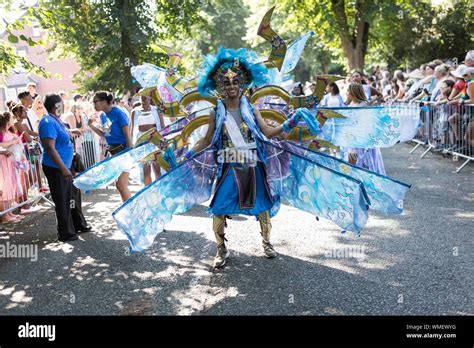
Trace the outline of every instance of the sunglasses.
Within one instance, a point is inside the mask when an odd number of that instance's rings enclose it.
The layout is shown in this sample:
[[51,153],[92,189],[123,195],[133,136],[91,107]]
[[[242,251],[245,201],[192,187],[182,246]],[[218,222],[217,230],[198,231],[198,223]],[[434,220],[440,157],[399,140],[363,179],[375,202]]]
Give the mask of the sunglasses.
[[95,103],[103,101],[105,100],[93,100],[93,104],[97,104]]

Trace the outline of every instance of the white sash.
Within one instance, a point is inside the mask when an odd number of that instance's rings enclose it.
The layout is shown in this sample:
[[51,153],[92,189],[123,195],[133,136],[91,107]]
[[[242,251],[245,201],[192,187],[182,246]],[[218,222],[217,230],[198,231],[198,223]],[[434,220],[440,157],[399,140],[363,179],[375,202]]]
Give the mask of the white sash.
[[240,158],[245,158],[248,160],[255,161],[257,157],[256,156],[255,151],[250,151],[257,148],[255,142],[250,143],[246,143],[234,118],[226,110],[226,115],[225,126],[227,130],[229,136],[234,146],[238,153]]

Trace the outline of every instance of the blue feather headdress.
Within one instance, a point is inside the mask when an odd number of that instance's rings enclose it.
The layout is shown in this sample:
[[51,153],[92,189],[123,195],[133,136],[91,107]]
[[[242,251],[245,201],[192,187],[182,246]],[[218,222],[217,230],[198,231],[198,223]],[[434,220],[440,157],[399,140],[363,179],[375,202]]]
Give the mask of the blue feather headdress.
[[244,89],[265,84],[269,82],[268,70],[259,60],[258,56],[255,52],[242,48],[236,50],[232,49],[227,49],[222,46],[220,46],[216,55],[208,55],[206,56],[199,72],[199,76],[197,84],[199,93],[204,96],[208,96],[222,93],[222,81],[224,76],[230,69],[234,74],[238,75],[241,85]]

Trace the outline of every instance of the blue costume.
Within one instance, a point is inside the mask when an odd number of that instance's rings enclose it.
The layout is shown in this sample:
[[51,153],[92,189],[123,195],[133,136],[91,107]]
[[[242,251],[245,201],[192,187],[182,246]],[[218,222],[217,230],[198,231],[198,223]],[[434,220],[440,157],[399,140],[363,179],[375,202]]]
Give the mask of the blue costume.
[[[278,213],[281,201],[316,216],[331,220],[343,230],[360,233],[367,221],[369,208],[388,214],[402,214],[404,195],[410,186],[385,176],[356,166],[288,140],[268,139],[259,127],[254,108],[245,95],[241,95],[239,109],[229,111],[221,100],[224,79],[239,78],[243,89],[268,83],[268,71],[255,54],[244,49],[235,50],[220,48],[217,54],[206,57],[197,85],[201,96],[218,96],[214,112],[215,128],[210,146],[196,153],[191,150],[186,154],[185,159],[124,203],[113,214],[119,228],[128,237],[132,251],[142,251],[148,248],[174,214],[184,213],[194,206],[209,200],[214,192],[209,211],[213,216],[213,227],[218,245],[218,254],[215,260],[216,267],[223,265],[228,254],[225,244],[224,229],[228,215],[241,214],[256,216],[260,223],[265,256],[272,257],[276,255],[270,242],[271,217]],[[348,108],[334,109],[341,114],[350,114],[350,118],[331,118],[322,122],[319,116],[331,108],[317,110],[317,104],[307,108],[299,107],[281,126],[286,133],[302,123],[312,135],[341,146],[371,147],[376,146],[386,147],[410,139],[415,135],[419,122],[418,111],[406,116],[401,107]],[[147,142],[108,159],[107,165],[98,164],[76,178],[75,185],[86,190],[101,187],[120,175],[122,170],[157,149],[158,145]],[[190,115],[174,123],[173,132],[180,130],[194,115]],[[164,129],[159,133],[165,135],[168,130]]]

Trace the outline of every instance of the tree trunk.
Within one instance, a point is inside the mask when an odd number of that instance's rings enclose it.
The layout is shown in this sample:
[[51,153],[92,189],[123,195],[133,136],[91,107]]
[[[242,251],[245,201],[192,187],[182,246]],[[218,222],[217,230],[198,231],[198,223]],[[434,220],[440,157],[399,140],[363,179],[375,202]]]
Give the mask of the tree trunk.
[[132,39],[130,30],[133,28],[133,22],[135,11],[134,7],[130,5],[130,0],[119,0],[118,2],[120,7],[119,14],[119,20],[121,43],[122,62],[124,70],[123,81],[124,88],[125,88],[131,91],[135,84],[132,82],[131,67],[137,64],[137,57],[134,51]]
[[356,11],[354,28],[350,29],[345,9],[344,0],[331,0],[331,8],[337,24],[337,29],[341,42],[342,47],[348,63],[349,70],[357,69],[359,70],[363,70],[365,62],[365,58],[368,48],[369,28],[369,24],[363,17],[364,9],[363,2],[356,1]]

